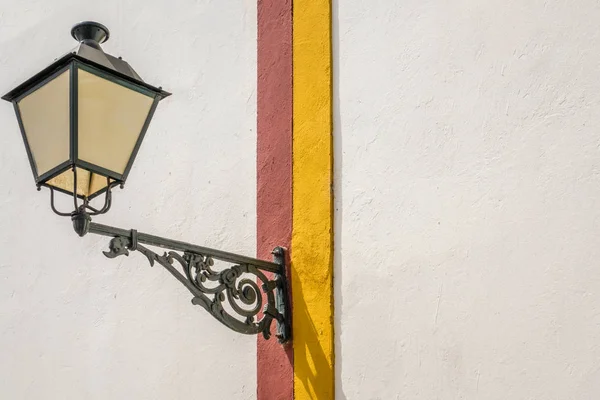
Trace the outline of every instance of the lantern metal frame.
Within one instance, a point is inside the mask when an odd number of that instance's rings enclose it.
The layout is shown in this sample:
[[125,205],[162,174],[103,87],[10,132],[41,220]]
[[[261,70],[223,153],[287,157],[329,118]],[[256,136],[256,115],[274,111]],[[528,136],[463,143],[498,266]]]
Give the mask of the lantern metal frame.
[[[193,294],[192,304],[201,306],[220,322],[234,331],[246,334],[262,334],[265,339],[270,339],[272,320],[276,321],[276,336],[281,344],[291,339],[291,308],[289,302],[286,255],[285,249],[279,246],[274,249],[272,262],[156,236],[94,223],[90,217],[106,213],[112,206],[112,188],[118,185],[122,187],[131,169],[159,101],[170,95],[160,87],[155,87],[144,82],[127,63],[104,53],[100,46],[110,35],[107,27],[96,22],[86,21],[73,26],[71,35],[80,42],[79,50],[68,53],[2,97],[13,104],[31,168],[39,191],[44,186],[49,188],[51,208],[57,215],[71,218],[75,232],[81,237],[89,233],[111,237],[108,251],[103,252],[106,257],[111,258],[137,251],[145,255],[151,265],[160,264]],[[123,174],[118,174],[94,164],[79,159],[77,144],[78,73],[79,69],[152,97],[153,102]],[[70,140],[69,159],[39,176],[34,158],[29,145],[18,103],[24,97],[43,86],[66,71],[69,71],[69,106]],[[105,176],[108,186],[89,196],[77,195],[77,167]],[[47,184],[48,180],[69,170],[73,171],[73,193]],[[58,211],[54,203],[55,191],[62,192],[73,196],[74,211],[69,212]],[[90,200],[102,194],[106,196],[101,208],[90,206]],[[169,249],[170,251],[160,255],[141,244]],[[96,61],[99,54],[106,57],[108,65],[112,64],[113,68]],[[221,268],[213,268],[215,261],[232,265]]]
[[[106,177],[112,179],[113,183],[124,184],[132,166],[153,116],[159,101],[172,94],[120,72],[98,64],[73,52],[67,54],[2,97],[3,100],[12,102],[26,149],[30,165],[38,187],[45,186],[64,193],[71,194],[59,188],[52,187],[46,183],[53,178],[74,167],[79,167]],[[106,80],[153,98],[152,104],[123,174],[119,174],[78,158],[78,148],[77,144],[78,132],[78,69],[88,72]],[[18,107],[18,102],[25,97],[40,88],[67,71],[69,72],[69,101],[70,125],[69,140],[70,144],[69,159],[48,171],[40,175],[37,170],[23,124],[21,113]],[[80,199],[92,199],[108,191],[108,186],[89,196],[77,195]]]

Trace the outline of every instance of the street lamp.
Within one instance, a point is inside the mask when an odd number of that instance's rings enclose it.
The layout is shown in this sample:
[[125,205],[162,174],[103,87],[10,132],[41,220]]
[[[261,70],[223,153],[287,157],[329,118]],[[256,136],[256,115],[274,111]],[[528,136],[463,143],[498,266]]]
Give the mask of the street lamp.
[[[284,249],[280,247],[273,249],[274,261],[270,262],[137,232],[103,225],[91,222],[91,216],[106,213],[110,208],[114,186],[123,187],[158,103],[171,94],[161,88],[145,83],[126,61],[104,53],[100,45],[109,39],[109,30],[100,23],[87,21],[74,25],[70,34],[80,43],[77,47],[2,97],[13,104],[37,188],[49,187],[51,208],[58,215],[71,217],[75,231],[81,236],[91,233],[112,237],[106,256],[110,258],[136,251],[144,253],[151,265],[160,264],[184,285],[193,295],[192,303],[201,306],[223,324],[240,333],[261,334],[268,340],[272,320],[277,321],[277,338],[282,344],[291,337]],[[54,191],[73,196],[73,212],[60,212],[54,205]],[[92,207],[90,200],[104,194],[103,207]],[[170,249],[161,256],[141,244]],[[215,259],[232,265],[225,268],[213,268]]]

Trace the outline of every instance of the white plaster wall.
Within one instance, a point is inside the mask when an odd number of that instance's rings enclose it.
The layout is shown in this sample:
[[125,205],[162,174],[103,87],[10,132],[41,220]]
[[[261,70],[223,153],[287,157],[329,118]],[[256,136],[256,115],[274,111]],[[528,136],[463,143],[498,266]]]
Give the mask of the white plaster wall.
[[[110,261],[101,254],[109,240],[90,235],[81,239],[72,231],[70,219],[54,216],[49,207],[49,192],[36,192],[11,104],[0,104],[0,374],[1,399],[184,399],[255,399],[255,337],[236,334],[221,325],[198,306],[190,305],[191,294],[159,266],[151,268],[140,253]],[[111,212],[95,221],[251,255],[255,254],[256,45],[256,2],[248,0],[230,2],[201,0],[153,1],[0,0],[0,90],[4,93],[76,45],[68,31],[76,21],[91,19],[104,23],[111,31],[111,38],[103,47],[108,53],[125,58],[145,80],[175,93],[160,104],[124,190],[116,190]],[[68,209],[69,201],[60,203]]]
[[346,399],[600,399],[600,139],[600,3],[592,0],[526,1],[335,0],[334,5],[334,66],[336,209],[336,398]]

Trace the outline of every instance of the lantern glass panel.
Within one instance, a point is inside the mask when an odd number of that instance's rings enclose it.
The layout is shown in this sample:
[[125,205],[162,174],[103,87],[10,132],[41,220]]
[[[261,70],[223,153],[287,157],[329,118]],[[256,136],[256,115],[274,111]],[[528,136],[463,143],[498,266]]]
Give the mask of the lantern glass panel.
[[114,82],[82,69],[78,69],[78,159],[121,175],[124,173],[131,157],[154,100],[151,96]]
[[70,159],[70,118],[69,95],[69,69],[59,75],[23,98],[17,103],[25,135],[37,172],[38,177]]
[[[107,185],[107,178],[103,176],[81,168],[76,168],[77,174],[77,195],[83,197],[90,197],[106,187]],[[73,193],[74,185],[74,175],[72,169],[70,169],[47,181],[46,184],[55,188],[69,193]]]

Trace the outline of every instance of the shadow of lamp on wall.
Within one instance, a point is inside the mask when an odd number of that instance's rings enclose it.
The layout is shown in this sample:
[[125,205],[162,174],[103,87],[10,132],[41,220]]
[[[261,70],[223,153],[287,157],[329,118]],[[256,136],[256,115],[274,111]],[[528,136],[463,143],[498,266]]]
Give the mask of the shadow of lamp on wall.
[[[80,43],[77,47],[2,97],[13,104],[37,188],[49,188],[51,208],[58,215],[71,217],[75,231],[81,236],[90,233],[112,237],[104,256],[111,258],[137,251],[145,255],[151,265],[160,264],[193,294],[192,304],[201,306],[220,322],[235,331],[246,334],[261,334],[267,339],[271,336],[271,322],[276,321],[276,336],[282,344],[291,338],[284,248],[278,247],[273,250],[274,262],[266,261],[137,232],[94,223],[91,217],[109,212],[112,200],[112,189],[117,186],[123,187],[158,103],[171,94],[162,89],[145,83],[126,61],[103,52],[101,46],[109,37],[109,30],[100,23],[87,21],[74,25],[70,34]],[[56,210],[54,202],[55,191],[72,196],[74,209],[71,213]],[[104,194],[104,205],[98,208],[92,206],[89,201]],[[160,255],[147,248],[143,244],[171,250]],[[213,268],[215,259],[232,265],[223,269]],[[275,273],[273,280],[267,278],[263,271]]]

